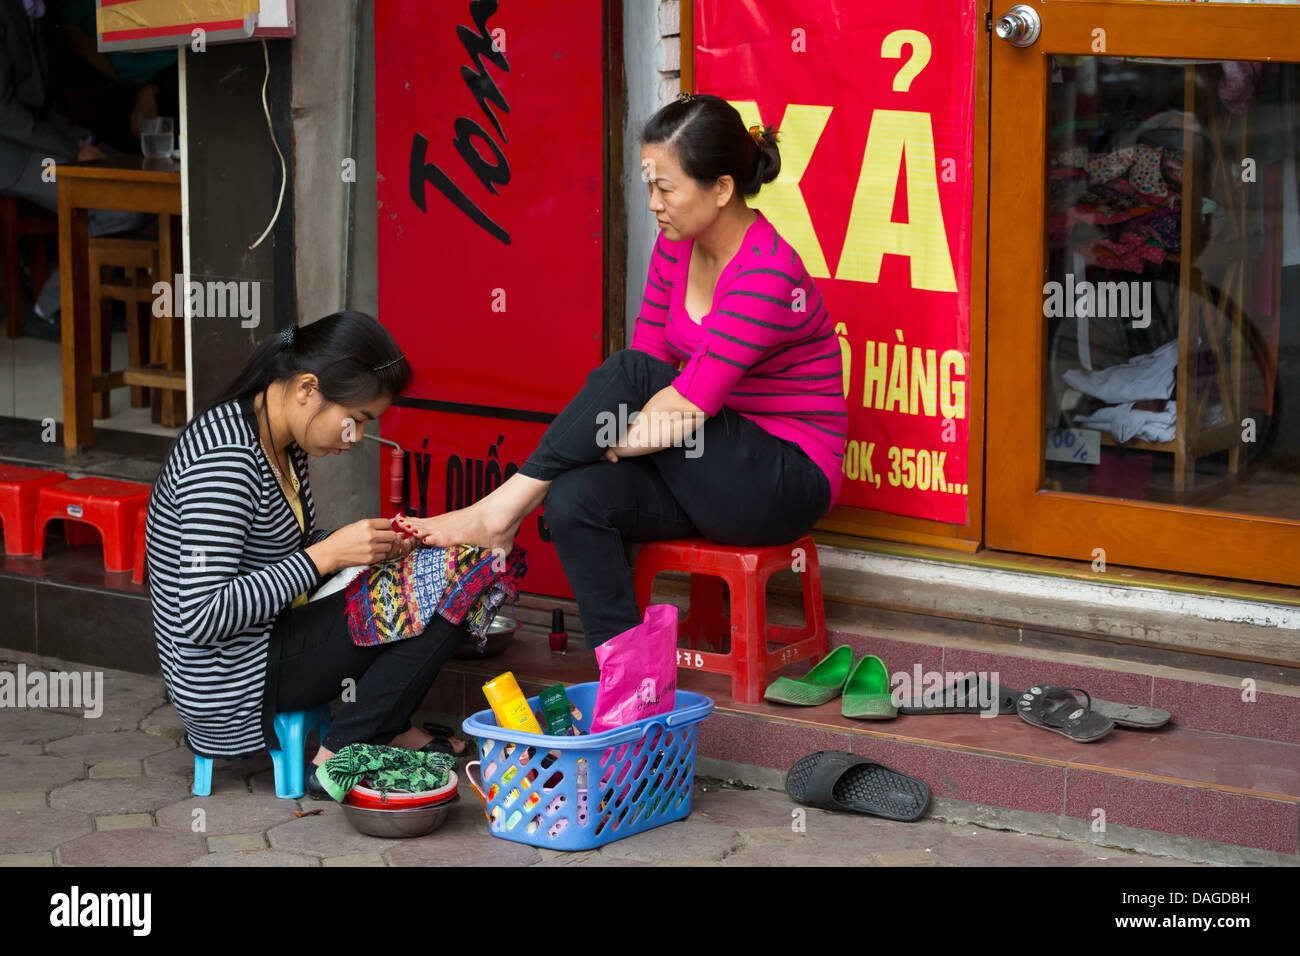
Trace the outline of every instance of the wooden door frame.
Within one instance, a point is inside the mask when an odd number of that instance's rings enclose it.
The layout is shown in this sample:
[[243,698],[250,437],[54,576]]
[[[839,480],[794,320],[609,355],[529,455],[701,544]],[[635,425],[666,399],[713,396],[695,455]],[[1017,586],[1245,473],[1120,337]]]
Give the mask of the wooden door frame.
[[999,236],[998,254],[989,259],[989,312],[999,317],[988,329],[988,458],[996,464],[988,474],[986,530],[989,547],[1091,561],[1102,548],[1106,563],[1300,585],[1300,523],[1169,504],[1134,501],[1041,490],[1043,467],[1044,324],[1043,307],[1046,136],[1049,53],[1092,55],[1093,30],[1105,29],[1107,56],[1260,60],[1297,58],[1292,38],[1300,27],[1300,11],[1291,6],[1175,3],[1018,0],[1043,12],[1042,33],[1036,43],[1023,50],[997,40],[991,61],[993,85],[1016,93],[1000,97],[991,89],[990,134],[998,147],[990,153],[989,234]]

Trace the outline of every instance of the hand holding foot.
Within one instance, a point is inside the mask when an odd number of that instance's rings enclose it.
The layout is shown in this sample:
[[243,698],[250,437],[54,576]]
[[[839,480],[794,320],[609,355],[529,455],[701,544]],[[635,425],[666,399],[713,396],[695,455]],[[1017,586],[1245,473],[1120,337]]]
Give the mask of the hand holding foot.
[[407,530],[417,535],[423,544],[447,548],[459,544],[489,549],[507,555],[513,550],[514,539],[525,516],[542,504],[551,481],[531,478],[516,472],[488,495],[467,507],[428,518],[404,518]]
[[405,518],[413,533],[426,545],[449,547],[456,545],[467,545],[494,550],[500,548],[507,556],[513,548],[513,541],[519,522],[508,525],[499,520],[481,501],[468,507],[426,518]]

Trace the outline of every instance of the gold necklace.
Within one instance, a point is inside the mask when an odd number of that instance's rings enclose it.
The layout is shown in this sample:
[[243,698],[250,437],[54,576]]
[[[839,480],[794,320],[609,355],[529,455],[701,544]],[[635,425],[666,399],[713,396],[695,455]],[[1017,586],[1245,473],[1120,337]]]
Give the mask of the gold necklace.
[[[285,477],[278,466],[278,455],[271,454],[265,440],[259,436],[259,441],[280,487],[284,490],[286,483]],[[263,415],[266,422],[268,434],[272,433],[269,419],[269,408],[267,399],[269,390],[269,385],[263,394]],[[298,494],[290,482],[289,486],[292,491],[284,491],[287,498]]]

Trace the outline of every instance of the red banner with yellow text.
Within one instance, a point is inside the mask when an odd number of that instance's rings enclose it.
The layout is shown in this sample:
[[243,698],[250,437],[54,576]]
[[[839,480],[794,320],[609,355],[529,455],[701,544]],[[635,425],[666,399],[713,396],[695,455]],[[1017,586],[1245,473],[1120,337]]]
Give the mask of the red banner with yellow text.
[[760,3],[695,0],[694,92],[722,95],[738,109],[746,125],[762,122],[778,128],[782,172],[752,201],[799,254],[823,294],[839,335],[850,419],[840,504],[962,524],[967,520],[974,50],[977,11],[971,0],[915,0],[907,4],[870,4],[852,0],[764,0]]

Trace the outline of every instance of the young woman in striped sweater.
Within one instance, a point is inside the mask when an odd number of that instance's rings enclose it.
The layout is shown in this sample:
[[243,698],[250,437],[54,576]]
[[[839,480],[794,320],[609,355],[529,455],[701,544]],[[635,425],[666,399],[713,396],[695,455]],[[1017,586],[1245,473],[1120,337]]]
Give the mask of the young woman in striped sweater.
[[[717,96],[685,94],[650,118],[643,131],[642,166],[651,209],[660,226],[631,347],[612,354],[550,425],[535,452],[510,479],[471,507],[413,522],[428,544],[464,543],[509,551],[523,518],[543,502],[552,538],[577,600],[587,642],[592,648],[641,622],[623,543],[699,535],[727,545],[789,544],[807,532],[830,508],[838,495],[847,428],[840,349],[822,296],[796,252],[745,199],[775,178],[781,165],[773,131],[745,127],[736,109]],[[631,427],[611,441],[609,422],[633,419]]]
[[[339,568],[375,563],[410,552],[414,539],[400,540],[384,518],[364,519],[334,531],[316,529],[307,458],[343,453],[362,438],[366,424],[378,418],[409,382],[412,370],[390,334],[374,318],[359,312],[340,312],[263,342],[231,385],[180,433],[155,483],[147,514],[147,557],[156,640],[166,686],[186,729],[186,743],[198,756],[235,758],[278,745],[272,722],[275,713],[309,708],[332,701],[350,689],[313,763],[320,764],[344,744],[358,742],[457,752],[464,742],[437,741],[408,723],[441,667],[469,632],[436,615],[421,636],[374,647],[354,646],[348,633],[343,590],[309,603],[309,593]],[[309,773],[309,795],[319,798],[325,791]]]

